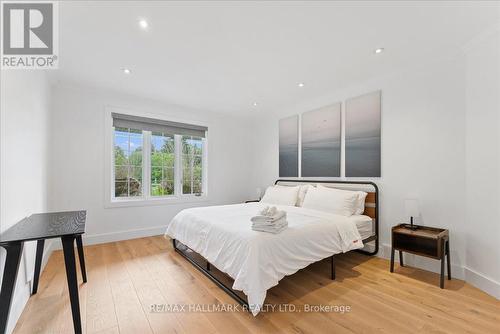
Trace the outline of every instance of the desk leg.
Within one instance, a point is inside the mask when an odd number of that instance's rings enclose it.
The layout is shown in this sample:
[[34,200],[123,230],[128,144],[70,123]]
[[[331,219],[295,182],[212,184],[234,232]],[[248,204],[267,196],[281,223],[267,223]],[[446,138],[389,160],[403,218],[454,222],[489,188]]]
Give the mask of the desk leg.
[[79,296],[77,278],[75,259],[74,249],[75,235],[69,235],[61,237],[63,247],[64,257],[67,279],[68,287],[70,298],[72,313],[73,320],[74,330],[76,334],[82,334],[81,323],[79,301]]
[[446,249],[445,247],[446,252],[447,260],[446,258],[447,264],[448,280],[451,280],[451,270],[450,253],[449,244],[449,240],[447,240],[446,243]]
[[394,248],[391,248],[391,254],[390,269],[391,274],[394,270],[394,258],[395,252]]
[[400,249],[399,251],[399,256],[400,266],[402,267],[404,266],[403,259],[403,253]]
[[77,235],[76,237],[76,241],[79,258],[79,259],[83,281],[85,284],[87,281],[86,270],[85,263],[83,247],[82,241],[82,237],[81,235]]
[[7,324],[12,298],[14,292],[18,271],[24,243],[19,241],[0,245],[7,251],[6,257],[2,282],[0,293],[0,333],[6,333]]
[[441,264],[440,281],[440,288],[443,289],[444,287],[444,264],[446,256],[444,250],[445,243],[446,242],[442,241],[442,247],[443,251],[441,257]]
[[38,286],[42,260],[45,240],[43,239],[42,239],[37,241],[36,257],[35,262],[35,268],[33,280],[33,288],[32,295],[37,293]]

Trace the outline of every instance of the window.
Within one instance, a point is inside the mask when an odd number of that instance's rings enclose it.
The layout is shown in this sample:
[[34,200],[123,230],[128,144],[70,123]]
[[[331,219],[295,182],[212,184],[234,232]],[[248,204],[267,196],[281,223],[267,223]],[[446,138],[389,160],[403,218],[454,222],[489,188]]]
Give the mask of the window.
[[151,200],[195,196],[200,196],[206,193],[206,163],[206,135],[208,128],[200,126],[157,120],[141,117],[112,113],[113,127],[113,153],[111,195],[111,201],[144,200]]
[[143,191],[142,184],[142,158],[143,152],[142,148],[143,144],[143,135],[141,131],[137,130],[121,128],[115,128],[114,145],[114,164],[115,186],[115,197],[131,197],[142,196]]
[[155,196],[174,195],[175,150],[175,136],[156,132],[151,134],[151,196]]
[[198,194],[202,192],[202,138],[190,136],[182,136],[182,164],[183,168],[182,179],[182,190],[183,194]]

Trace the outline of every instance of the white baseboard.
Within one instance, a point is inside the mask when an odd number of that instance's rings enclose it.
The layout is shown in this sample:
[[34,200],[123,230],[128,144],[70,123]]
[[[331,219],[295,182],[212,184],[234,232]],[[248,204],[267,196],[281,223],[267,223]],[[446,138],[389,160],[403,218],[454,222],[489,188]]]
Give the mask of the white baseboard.
[[133,229],[124,231],[108,233],[89,235],[83,235],[83,241],[85,245],[90,245],[111,242],[132,239],[144,237],[155,236],[164,234],[166,229],[165,225],[157,226],[144,229]]
[[[90,235],[84,234],[82,240],[84,245],[92,245],[112,242],[132,239],[153,236],[162,235],[165,233],[166,227],[163,225],[142,229],[134,229],[116,232],[105,233],[99,234],[92,234]],[[60,240],[56,240],[56,249],[61,249],[62,247]]]
[[[404,263],[410,266],[429,271],[436,273],[440,273],[440,261],[414,255],[408,253],[404,253]],[[452,277],[458,279],[465,280],[464,266],[460,264],[454,263],[452,257],[451,269]],[[377,256],[387,259],[390,259],[391,251],[391,246],[387,244],[381,244]],[[395,257],[395,262],[399,264],[399,256],[397,251]]]
[[[461,279],[494,297],[500,300],[500,283],[470,268],[457,264],[452,263],[451,269],[453,278]],[[404,261],[410,266],[438,273],[440,272],[439,261],[416,256],[411,254],[405,254]],[[381,245],[377,256],[388,259],[390,259],[390,254],[391,246],[387,244]],[[395,260],[399,261],[397,251]]]
[[493,296],[498,299],[500,299],[500,283],[470,268],[465,267],[465,280],[472,285]]

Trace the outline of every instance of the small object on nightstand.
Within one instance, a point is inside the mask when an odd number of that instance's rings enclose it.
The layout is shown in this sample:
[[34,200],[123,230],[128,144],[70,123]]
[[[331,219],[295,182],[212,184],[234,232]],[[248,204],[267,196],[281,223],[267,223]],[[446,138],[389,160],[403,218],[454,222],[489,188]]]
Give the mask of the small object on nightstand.
[[410,219],[410,224],[404,224],[404,227],[409,229],[414,230],[418,229],[418,226],[413,224],[414,217],[418,217],[420,214],[418,203],[419,202],[415,199],[406,199],[405,202],[405,208],[406,216],[411,218]]
[[422,226],[417,226],[416,230],[409,229],[403,224],[392,227],[392,244],[391,255],[390,272],[394,272],[394,256],[395,250],[399,250],[400,264],[403,267],[403,251],[418,255],[440,260],[441,262],[440,287],[444,289],[444,264],[446,259],[447,264],[448,280],[451,280],[450,260],[449,231],[445,229]]

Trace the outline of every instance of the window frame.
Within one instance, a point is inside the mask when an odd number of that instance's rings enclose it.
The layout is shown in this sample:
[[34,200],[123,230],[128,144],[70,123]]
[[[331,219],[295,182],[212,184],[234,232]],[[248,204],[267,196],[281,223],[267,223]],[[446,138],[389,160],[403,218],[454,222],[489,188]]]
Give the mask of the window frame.
[[[176,140],[177,142],[176,135],[172,135],[174,140],[174,176],[173,174],[174,180],[174,194],[168,195],[152,195],[151,192],[152,188],[151,171],[152,171],[151,158],[152,138],[153,134],[151,131],[147,131],[148,133],[147,137],[148,137],[147,143],[148,149],[148,158],[147,156],[148,162],[147,167],[148,171],[147,172],[149,176],[147,179],[148,196],[155,199],[162,198],[169,198],[176,195],[177,193],[176,187],[177,179],[175,174],[178,167],[178,163],[176,155],[177,150],[176,145]],[[161,166],[163,170],[163,168],[165,167]]]
[[175,156],[174,163],[174,194],[161,196],[151,196],[151,143],[152,131],[143,131],[142,183],[142,196],[132,197],[115,197],[115,186],[114,135],[114,131],[112,113],[117,113],[185,123],[206,126],[208,125],[190,120],[182,120],[157,114],[135,112],[113,107],[105,107],[105,165],[105,208],[120,207],[158,205],[173,204],[208,201],[208,132],[202,140],[202,191],[201,195],[193,194],[182,194],[182,143],[181,141],[182,135],[174,135],[174,152]]
[[[112,178],[113,182],[112,187],[113,187],[112,192],[112,196],[113,200],[131,199],[138,198],[143,198],[145,189],[144,185],[145,179],[144,180],[145,175],[144,166],[145,168],[144,156],[145,138],[144,133],[141,133],[142,139],[142,151],[141,168],[142,172],[141,179],[142,177],[141,188],[141,196],[130,196],[130,185],[127,186],[128,190],[128,196],[120,197],[115,197],[115,173],[116,169],[115,158],[115,136],[114,134],[115,128],[113,127],[112,160],[111,169],[112,167]],[[126,133],[128,133],[128,152],[130,155],[130,131]],[[130,170],[131,166],[136,167],[130,164],[127,165],[128,169],[127,174],[127,178],[130,178]]]
[[[184,167],[183,160],[185,155],[182,149],[182,135],[179,135],[180,148],[179,153],[180,158],[178,160],[180,165],[179,168],[181,175],[181,180],[180,187],[181,185],[180,193],[185,196],[190,196],[188,195],[197,196],[201,196],[192,192],[188,194],[184,194],[183,185],[184,187],[184,172],[185,168]],[[205,142],[202,137],[202,145],[201,150],[202,148],[201,161],[202,166],[201,183],[202,181],[201,193],[202,195],[206,187],[204,183],[205,178],[204,171],[204,156],[205,146],[204,144]],[[193,154],[191,157],[191,162],[189,167],[191,176],[191,192],[194,187],[193,179],[194,181],[194,164],[193,166],[194,158],[199,155]],[[189,136],[191,141],[194,138],[200,138],[195,136]]]

